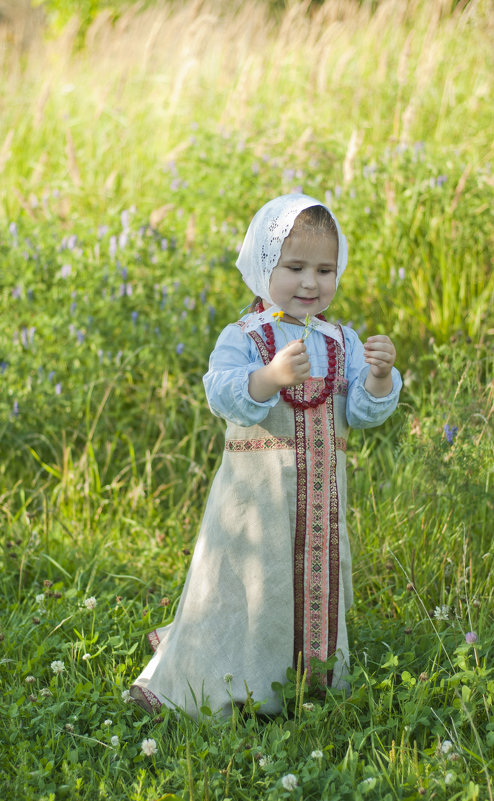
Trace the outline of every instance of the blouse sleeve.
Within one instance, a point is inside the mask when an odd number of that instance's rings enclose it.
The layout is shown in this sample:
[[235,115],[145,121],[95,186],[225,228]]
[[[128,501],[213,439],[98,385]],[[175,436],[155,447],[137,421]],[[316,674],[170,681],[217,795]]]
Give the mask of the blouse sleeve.
[[396,368],[392,367],[392,378],[393,386],[391,392],[385,397],[375,397],[368,392],[364,386],[370,367],[365,361],[363,344],[354,330],[344,326],[345,344],[345,374],[348,381],[348,392],[346,408],[347,420],[350,427],[355,428],[365,428],[378,426],[386,420],[396,408],[402,383],[401,376]]
[[255,401],[248,393],[249,375],[263,365],[254,342],[238,325],[233,324],[226,327],[220,335],[209,361],[209,369],[203,378],[204,385],[209,406],[213,414],[242,426],[247,426],[262,422],[279,399],[279,393],[262,403]]

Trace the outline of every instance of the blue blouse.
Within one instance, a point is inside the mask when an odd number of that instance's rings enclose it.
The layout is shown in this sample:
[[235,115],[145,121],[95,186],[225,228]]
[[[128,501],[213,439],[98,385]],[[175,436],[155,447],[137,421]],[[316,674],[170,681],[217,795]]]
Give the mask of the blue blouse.
[[[262,367],[263,363],[256,345],[252,338],[236,324],[230,324],[221,332],[209,361],[209,369],[203,378],[207,398],[212,413],[236,424],[246,426],[261,423],[279,399],[279,393],[262,403],[256,401],[249,395],[248,386],[250,373]],[[363,387],[370,367],[364,360],[364,347],[357,334],[353,329],[342,325],[345,341],[345,377],[348,381],[348,390],[346,413],[349,426],[355,428],[365,428],[379,426],[396,408],[402,383],[400,375],[396,368],[392,368],[393,390],[386,397],[374,397]],[[305,341],[311,365],[311,377],[324,377],[327,372],[327,352],[324,334],[314,330]],[[301,338],[301,327],[294,324],[283,322],[272,326],[277,351],[293,339]]]

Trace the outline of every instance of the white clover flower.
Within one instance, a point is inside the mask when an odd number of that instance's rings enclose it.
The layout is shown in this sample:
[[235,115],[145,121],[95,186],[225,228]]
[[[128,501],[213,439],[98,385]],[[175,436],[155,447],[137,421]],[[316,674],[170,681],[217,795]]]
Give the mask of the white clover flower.
[[441,752],[444,754],[448,754],[453,748],[453,744],[449,739],[448,741],[447,739],[442,742],[441,747]]
[[153,756],[157,751],[157,747],[155,739],[145,739],[142,741],[141,748],[142,752],[147,756]]
[[112,736],[110,741],[112,746],[115,747],[119,746],[119,738],[117,735],[113,735],[115,736]]
[[42,688],[40,691],[40,695],[43,697],[51,697],[52,695],[52,693],[50,689],[48,688]]
[[65,670],[65,666],[63,661],[59,660],[55,660],[51,662],[51,668],[54,674],[57,675],[61,674]]
[[230,683],[233,679],[233,674],[231,673],[225,673],[223,678],[225,683]]
[[89,597],[84,600],[84,604],[87,609],[90,610],[94,610],[97,604],[97,601],[95,597]]
[[320,750],[318,749],[311,752],[311,758],[316,759],[321,759],[323,756],[323,752]]
[[265,768],[270,764],[271,764],[273,760],[272,756],[268,755],[266,756],[262,756],[259,760],[259,765],[261,768]]
[[45,596],[44,593],[40,593],[35,596],[36,603],[39,605],[41,605],[43,604],[45,600]]
[[294,774],[287,774],[281,778],[281,784],[285,790],[292,791],[296,788],[298,783],[297,778]]
[[314,704],[311,702],[306,702],[302,704],[302,706],[303,710],[309,712],[314,710]]
[[26,683],[30,684],[35,683],[36,679],[34,676],[30,675],[28,675],[25,679]]
[[456,774],[452,772],[447,772],[444,778],[444,780],[446,785],[449,785],[454,783],[456,779]]
[[434,617],[438,620],[442,620],[447,621],[449,618],[449,605],[443,605],[441,606],[436,606],[434,612]]
[[111,719],[106,719],[105,718],[103,726],[111,726],[113,722]]
[[122,700],[126,703],[130,703],[132,700],[132,698],[130,694],[130,691],[126,689],[127,690],[122,691],[121,696]]
[[69,723],[66,723],[65,726],[65,730],[68,732],[72,732],[74,731],[74,727],[73,724]]
[[91,655],[89,653],[85,653],[82,655],[82,659],[85,661],[91,659]]

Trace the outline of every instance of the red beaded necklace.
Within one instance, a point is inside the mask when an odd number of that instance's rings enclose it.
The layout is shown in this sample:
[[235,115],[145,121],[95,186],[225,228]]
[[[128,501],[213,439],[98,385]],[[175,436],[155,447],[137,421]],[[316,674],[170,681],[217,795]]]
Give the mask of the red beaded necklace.
[[[324,380],[324,385],[320,393],[309,401],[297,401],[292,391],[285,387],[281,389],[280,393],[284,401],[288,403],[295,409],[300,409],[315,408],[326,401],[327,398],[333,390],[336,373],[336,342],[330,337],[325,336],[328,359],[328,371]],[[272,327],[269,323],[261,325],[266,338],[266,345],[270,362],[274,357],[276,352],[274,334]],[[260,312],[264,311],[263,305],[259,302],[255,308],[255,312]],[[322,320],[326,318],[320,313],[317,317]]]

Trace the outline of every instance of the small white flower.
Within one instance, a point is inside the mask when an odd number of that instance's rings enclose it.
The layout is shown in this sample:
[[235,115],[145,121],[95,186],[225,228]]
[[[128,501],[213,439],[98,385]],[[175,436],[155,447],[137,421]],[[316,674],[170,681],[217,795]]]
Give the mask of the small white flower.
[[323,756],[323,752],[320,750],[318,749],[311,752],[311,758],[316,759],[321,759]]
[[281,778],[281,783],[284,789],[289,790],[287,791],[292,791],[296,788],[298,783],[297,778],[294,774],[287,774]]
[[36,603],[39,605],[41,605],[43,604],[45,600],[45,596],[44,593],[40,593],[35,596]]
[[86,599],[85,598],[84,603],[85,607],[89,610],[94,610],[97,604],[96,598],[94,597],[90,597]]
[[453,784],[456,778],[456,774],[452,772],[447,772],[444,778],[444,780],[446,785],[448,785]]
[[68,732],[72,732],[74,731],[74,727],[73,724],[69,723],[66,723],[65,726],[65,730]]
[[441,745],[441,752],[444,754],[448,754],[453,748],[453,743],[449,740],[444,740]]
[[52,695],[52,693],[49,688],[42,688],[40,691],[40,695],[43,697],[51,697]]
[[153,756],[157,751],[157,747],[155,739],[144,739],[141,745],[141,749],[143,753],[147,756]]
[[129,690],[125,690],[121,692],[121,697],[125,704],[126,703],[130,703],[132,700],[132,698]]
[[119,738],[117,735],[113,735],[115,736],[112,736],[110,741],[112,746],[116,748],[119,744]]
[[34,676],[30,675],[28,675],[25,679],[26,683],[30,684],[35,683],[36,680]]
[[113,722],[111,719],[105,719],[104,721],[104,725],[107,726],[111,726]]
[[51,668],[54,674],[58,675],[60,674],[65,670],[65,666],[63,661],[59,660],[55,660],[51,662]]
[[82,659],[85,661],[86,661],[92,658],[91,657],[89,653],[85,653],[82,655]]
[[441,606],[436,606],[434,612],[434,617],[438,620],[442,620],[447,621],[449,618],[449,605],[443,605]]
[[302,704],[302,706],[303,710],[309,712],[314,710],[314,704],[310,702],[306,702]]
[[268,755],[269,756],[264,756],[259,759],[259,767],[264,768],[271,764],[273,760],[272,756]]
[[233,674],[231,673],[225,673],[224,678],[223,676],[225,684],[226,683],[230,683],[233,679]]

